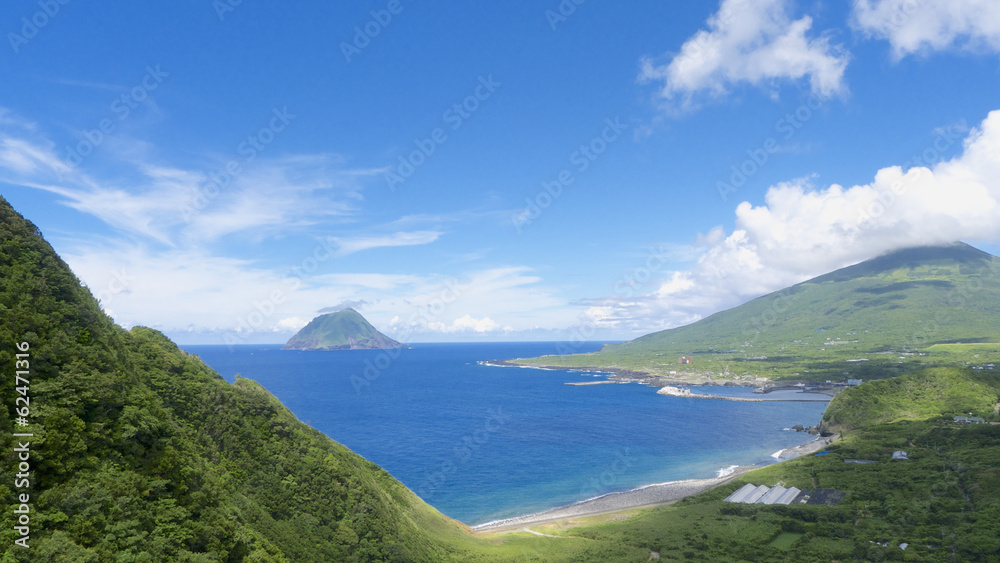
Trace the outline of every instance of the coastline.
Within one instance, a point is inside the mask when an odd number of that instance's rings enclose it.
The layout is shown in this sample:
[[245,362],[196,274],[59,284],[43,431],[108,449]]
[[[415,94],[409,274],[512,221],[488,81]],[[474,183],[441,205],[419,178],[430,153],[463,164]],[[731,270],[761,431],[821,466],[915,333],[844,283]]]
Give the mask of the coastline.
[[[607,494],[573,504],[534,513],[488,522],[470,527],[474,532],[488,534],[516,531],[543,524],[547,524],[582,517],[613,514],[622,511],[666,505],[676,501],[726,484],[761,466],[738,467],[730,474],[713,478],[680,480],[646,485],[627,491]],[[839,434],[828,437],[818,437],[804,444],[779,451],[778,462],[817,452],[824,449],[839,438]]]
[[729,379],[724,380],[714,379],[704,376],[693,376],[689,374],[674,376],[668,380],[663,376],[658,376],[645,372],[613,367],[575,366],[551,366],[515,363],[511,360],[481,360],[476,363],[487,366],[545,370],[546,371],[563,371],[597,373],[606,375],[612,380],[623,382],[636,382],[655,387],[660,387],[671,384],[676,385],[711,386],[738,387],[759,387],[762,381]]
[[756,468],[757,467],[740,467],[727,476],[704,479],[692,479],[651,484],[627,491],[607,494],[573,504],[525,515],[489,522],[470,527],[477,533],[485,532],[492,533],[506,531],[573,518],[618,512],[623,510],[650,507],[667,504],[688,496],[694,495],[726,483]]

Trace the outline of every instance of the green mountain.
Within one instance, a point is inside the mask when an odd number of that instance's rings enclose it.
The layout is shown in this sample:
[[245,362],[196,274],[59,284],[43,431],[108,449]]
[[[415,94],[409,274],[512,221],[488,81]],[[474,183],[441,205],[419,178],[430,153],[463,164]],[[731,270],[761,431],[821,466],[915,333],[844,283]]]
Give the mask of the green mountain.
[[[897,251],[800,283],[682,327],[661,331],[625,343],[608,345],[596,353],[517,360],[525,364],[629,369],[654,375],[687,374],[721,378],[745,375],[796,378],[857,378],[886,377],[934,365],[995,362],[1000,359],[1000,259],[961,243],[947,246],[913,248]],[[692,364],[679,364],[680,356],[692,357]]]
[[32,225],[0,198],[0,395],[0,561],[7,562],[68,561],[192,562],[529,561],[635,561],[649,554],[647,549],[575,537],[557,540],[525,535],[486,540],[475,537],[467,527],[440,514],[380,468],[296,419],[280,402],[257,383],[239,377],[232,386],[198,358],[183,351],[157,331],[139,326],[126,332],[103,313],[98,303]]
[[365,318],[352,308],[317,316],[288,341],[282,348],[288,350],[338,350],[407,348],[407,346],[387,337],[372,326]]

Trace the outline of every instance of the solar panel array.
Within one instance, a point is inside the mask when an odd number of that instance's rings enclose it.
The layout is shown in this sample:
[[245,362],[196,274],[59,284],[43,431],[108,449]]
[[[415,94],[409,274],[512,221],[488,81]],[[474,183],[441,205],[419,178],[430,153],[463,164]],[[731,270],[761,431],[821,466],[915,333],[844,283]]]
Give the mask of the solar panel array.
[[792,503],[800,495],[801,490],[795,487],[786,488],[781,486],[776,486],[772,488],[764,485],[757,486],[750,484],[746,484],[726,498],[724,502],[730,502],[748,504],[757,504],[772,505],[776,504],[787,505]]

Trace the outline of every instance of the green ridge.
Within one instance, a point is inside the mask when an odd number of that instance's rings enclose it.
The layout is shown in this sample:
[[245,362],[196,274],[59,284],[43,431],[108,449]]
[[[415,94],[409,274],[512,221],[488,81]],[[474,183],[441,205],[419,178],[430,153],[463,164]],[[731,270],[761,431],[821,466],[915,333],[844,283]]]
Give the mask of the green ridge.
[[[1000,361],[1000,259],[962,243],[952,245],[901,250],[839,270],[753,300],[738,307],[715,314],[687,326],[656,332],[625,343],[607,345],[595,353],[516,360],[522,364],[614,368],[645,372],[654,375],[710,373],[719,378],[747,375],[782,378],[844,381],[848,378],[868,379],[912,372],[936,365],[954,365],[958,362],[983,363]],[[694,358],[691,365],[678,364],[680,355]]]
[[348,308],[343,310],[318,316],[305,326],[284,345],[283,350],[327,350],[382,349],[407,348],[408,347],[382,334],[354,309]]
[[[554,542],[545,538],[513,536],[498,540],[479,540],[462,524],[441,515],[383,470],[299,421],[259,384],[239,377],[232,386],[197,358],[184,352],[156,330],[140,327],[127,331],[115,325],[31,223],[19,215],[0,196],[0,354],[2,406],[0,414],[0,561],[148,561],[292,561],[296,562],[385,561],[507,561],[636,560],[639,548],[579,539]],[[29,427],[16,426],[14,364],[19,342],[29,342]],[[14,432],[30,432],[30,490],[14,484],[18,461]],[[28,549],[13,543],[22,536],[14,529],[20,494],[30,494]]]

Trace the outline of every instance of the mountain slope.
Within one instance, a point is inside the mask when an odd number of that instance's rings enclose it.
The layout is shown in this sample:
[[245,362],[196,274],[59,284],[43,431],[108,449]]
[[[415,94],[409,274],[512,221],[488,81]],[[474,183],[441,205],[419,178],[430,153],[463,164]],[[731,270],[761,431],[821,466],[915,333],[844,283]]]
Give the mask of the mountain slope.
[[[184,352],[156,330],[138,327],[126,332],[102,312],[97,301],[42,238],[36,227],[19,215],[0,196],[0,363],[6,375],[0,379],[0,449],[0,558],[4,561],[360,562],[365,561],[636,561],[648,556],[648,550],[606,541],[512,535],[501,539],[479,540],[463,525],[440,514],[380,468],[302,423],[260,385],[240,377],[232,386],[197,358]],[[28,449],[28,483],[17,477],[20,447]],[[21,414],[15,398],[27,398],[29,412]],[[27,505],[27,515],[14,514],[21,504]],[[15,366],[21,372],[26,382],[13,378]],[[16,425],[18,417],[25,417],[28,426]],[[25,517],[27,533],[18,528]]]
[[[661,375],[673,371],[696,373],[722,373],[781,376],[866,377],[910,371],[929,361],[951,359],[1000,358],[1000,306],[1000,259],[961,243],[947,246],[913,248],[890,253],[807,281],[710,316],[693,324],[647,335],[625,343],[608,345],[597,353],[524,360],[520,363],[566,366],[619,367]],[[694,357],[692,365],[678,365],[678,356]],[[953,345],[959,343],[980,343],[979,347]]]
[[[100,311],[98,304],[32,226],[0,199],[0,363],[7,372],[14,367],[15,354],[28,352],[29,427],[14,426],[15,378],[0,379],[4,405],[0,417],[4,457],[0,485],[4,546],[13,556],[39,558],[54,552],[83,561],[146,556],[156,560],[297,560],[429,560],[447,556],[448,549],[424,529],[438,529],[442,536],[464,536],[464,527],[440,515],[381,469],[299,422],[273,397],[256,384],[243,378],[231,386],[198,359],[181,351],[160,333],[141,327],[125,332]],[[30,440],[31,488],[16,487],[10,469],[17,467],[12,432],[34,433]],[[30,550],[15,545],[12,508],[16,494],[30,493]]]
[[384,349],[405,348],[406,346],[382,334],[354,309],[350,308],[318,316],[305,326],[284,345],[283,350],[323,350]]

